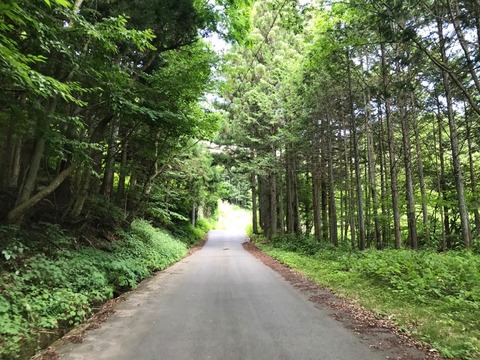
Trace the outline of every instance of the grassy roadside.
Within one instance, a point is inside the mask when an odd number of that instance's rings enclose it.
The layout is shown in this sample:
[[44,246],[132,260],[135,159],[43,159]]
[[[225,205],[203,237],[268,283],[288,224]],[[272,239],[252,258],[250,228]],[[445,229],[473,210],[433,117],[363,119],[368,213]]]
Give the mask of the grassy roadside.
[[146,220],[135,220],[128,229],[118,230],[112,242],[100,241],[89,246],[80,243],[78,239],[67,236],[59,226],[47,224],[41,233],[36,233],[37,239],[32,238],[27,241],[27,234],[4,228],[12,242],[2,253],[3,257],[0,261],[0,359],[27,359],[36,351],[45,347],[72,327],[81,323],[102,303],[124,292],[136,287],[138,283],[156,271],[164,269],[187,255],[187,244],[194,244],[203,237],[212,225],[204,218],[195,228],[179,229],[175,237],[163,230],[155,228]]
[[411,333],[421,340],[430,344],[445,356],[454,358],[471,360],[480,358],[480,256],[464,252],[439,254],[432,252],[414,252],[407,250],[396,251],[392,250],[357,252],[327,248],[308,253],[305,247],[292,250],[292,246],[284,242],[270,243],[256,242],[257,247],[286,265],[300,271],[312,280],[336,292],[339,296],[353,300],[381,317],[388,317],[398,324],[402,329]]

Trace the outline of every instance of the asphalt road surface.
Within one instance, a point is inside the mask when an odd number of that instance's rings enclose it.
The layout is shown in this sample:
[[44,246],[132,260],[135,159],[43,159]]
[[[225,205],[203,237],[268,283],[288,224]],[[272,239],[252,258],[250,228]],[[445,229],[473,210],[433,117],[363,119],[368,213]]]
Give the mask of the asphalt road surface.
[[212,231],[208,241],[202,249],[143,283],[138,289],[130,294],[125,302],[120,303],[115,313],[98,329],[90,331],[83,344],[64,344],[59,350],[65,360],[93,360],[110,359],[123,360],[238,359],[267,360],[277,359],[366,360],[385,359],[385,355],[371,348],[369,344],[330,316],[327,310],[318,309],[297,290],[279,275],[242,248],[241,244],[245,239],[244,235],[223,231]]

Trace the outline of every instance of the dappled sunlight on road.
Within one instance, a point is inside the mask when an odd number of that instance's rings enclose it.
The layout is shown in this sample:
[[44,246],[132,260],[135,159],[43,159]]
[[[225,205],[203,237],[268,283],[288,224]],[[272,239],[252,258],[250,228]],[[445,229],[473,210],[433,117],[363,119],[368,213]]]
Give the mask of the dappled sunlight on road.
[[246,210],[230,204],[226,202],[219,202],[219,218],[218,222],[217,229],[222,230],[226,230],[238,232],[245,232],[247,228],[251,223],[251,215],[250,211]]

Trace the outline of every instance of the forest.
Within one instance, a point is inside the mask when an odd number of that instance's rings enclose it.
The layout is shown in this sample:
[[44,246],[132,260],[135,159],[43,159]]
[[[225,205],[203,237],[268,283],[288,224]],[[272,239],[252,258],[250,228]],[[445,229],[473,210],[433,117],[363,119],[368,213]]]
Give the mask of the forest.
[[225,80],[221,85],[222,100],[219,105],[228,118],[216,141],[225,145],[227,162],[251,185],[252,227],[249,231],[260,248],[290,267],[300,270],[316,281],[395,321],[407,331],[426,341],[445,356],[466,359],[478,359],[480,355],[479,311],[480,291],[480,227],[478,178],[480,174],[479,124],[480,4],[476,1],[447,0],[431,1],[360,0],[338,1],[285,1],[257,1],[252,9],[252,30],[244,43],[233,44],[225,55]]
[[375,287],[370,298],[388,302],[377,292],[404,299],[392,312],[411,302],[425,313],[398,315],[399,321],[409,324],[442,314],[431,332],[419,326],[411,331],[440,350],[446,356],[473,359],[480,354],[479,312],[480,308],[480,146],[480,2],[463,0],[264,0],[5,0],[0,8],[0,359],[24,358],[47,343],[49,330],[63,331],[85,320],[99,304],[131,288],[148,275],[175,262],[214,225],[219,198],[252,210],[252,224],[248,232],[262,250],[346,293],[357,283]]
[[228,197],[229,191],[224,182],[223,165],[215,162],[208,146],[220,126],[221,116],[207,101],[206,94],[214,92],[217,86],[213,71],[220,58],[205,39],[215,33],[225,41],[233,42],[244,36],[248,2],[173,0],[152,1],[8,0],[0,3],[0,359],[27,358],[73,326],[82,322],[104,302],[131,288],[154,272],[165,268],[187,254],[187,247],[200,241],[212,225],[211,219],[216,215],[218,197]]
[[480,229],[479,202],[477,186],[479,163],[478,134],[478,95],[480,88],[478,77],[479,36],[478,4],[455,1],[418,2],[374,1],[354,1],[326,4],[319,10],[311,4],[302,6],[290,1],[257,4],[253,17],[254,28],[250,36],[251,46],[234,46],[228,55],[230,70],[223,88],[231,121],[220,135],[235,145],[232,149],[233,156],[245,172],[250,172],[252,186],[259,201],[252,204],[254,211],[259,208],[260,219],[253,219],[254,233],[259,232],[258,224],[267,236],[283,233],[314,234],[317,239],[328,241],[335,245],[350,242],[353,248],[434,248],[439,250],[476,247]]

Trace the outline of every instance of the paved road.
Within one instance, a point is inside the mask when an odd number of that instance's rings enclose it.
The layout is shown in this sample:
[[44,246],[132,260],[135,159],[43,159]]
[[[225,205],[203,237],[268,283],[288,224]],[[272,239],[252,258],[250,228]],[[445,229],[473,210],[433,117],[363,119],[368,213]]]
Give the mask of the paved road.
[[267,360],[279,359],[366,360],[385,359],[385,355],[370,348],[369,345],[328,315],[327,310],[318,309],[280,276],[243,249],[241,244],[244,240],[243,235],[214,230],[204,248],[144,283],[119,306],[116,313],[99,329],[91,331],[83,344],[69,344],[60,349],[63,359],[70,360],[84,359],[89,360],[113,359],[120,360],[151,360],[210,359]]

